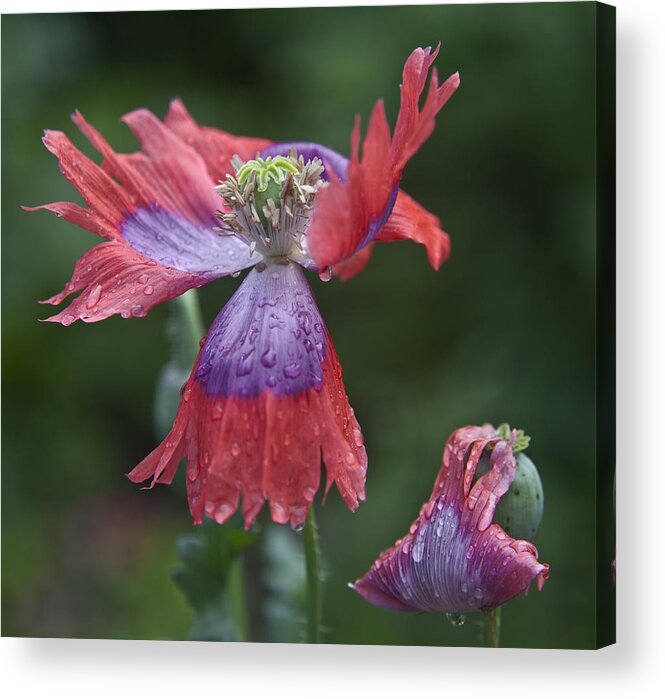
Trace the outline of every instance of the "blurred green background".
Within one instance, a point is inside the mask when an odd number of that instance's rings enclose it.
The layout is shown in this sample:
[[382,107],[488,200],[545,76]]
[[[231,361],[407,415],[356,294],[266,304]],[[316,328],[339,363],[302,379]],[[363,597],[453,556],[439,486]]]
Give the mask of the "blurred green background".
[[[378,553],[405,532],[431,489],[449,432],[463,424],[506,421],[527,431],[545,487],[545,515],[536,543],[552,574],[544,589],[508,603],[503,615],[503,645],[582,648],[595,645],[597,601],[607,624],[612,617],[609,563],[614,553],[610,531],[601,538],[599,556],[608,566],[595,572],[597,508],[607,515],[611,494],[595,492],[595,4],[543,4],[3,16],[2,21],[2,332],[2,491],[3,635],[180,639],[186,637],[194,615],[168,575],[177,559],[174,537],[194,530],[178,487],[143,492],[123,476],[156,445],[151,413],[155,381],[170,352],[164,329],[169,309],[159,306],[145,318],[63,327],[38,323],[49,311],[36,303],[62,289],[78,256],[97,239],[46,212],[26,214],[18,206],[78,198],[40,142],[42,128],[64,129],[78,145],[93,153],[67,117],[77,107],[120,151],[136,148],[119,115],[142,105],[164,116],[170,98],[179,94],[198,121],[240,134],[322,142],[346,154],[354,113],[366,119],[376,98],[384,96],[390,123],[396,118],[402,65],[413,47],[444,43],[437,65],[442,78],[459,69],[462,85],[440,115],[436,131],[406,169],[402,186],[441,219],[452,240],[452,256],[437,274],[428,267],[423,248],[409,243],[378,246],[368,269],[348,283],[311,281],[344,368],[346,387],[365,434],[369,458],[366,502],[352,515],[334,490],[318,513],[328,576],[325,589],[326,640],[334,643],[476,645],[474,623],[453,629],[442,616],[395,614],[370,606],[345,586],[365,572]],[[200,295],[207,326],[239,283],[228,278],[204,288]]]

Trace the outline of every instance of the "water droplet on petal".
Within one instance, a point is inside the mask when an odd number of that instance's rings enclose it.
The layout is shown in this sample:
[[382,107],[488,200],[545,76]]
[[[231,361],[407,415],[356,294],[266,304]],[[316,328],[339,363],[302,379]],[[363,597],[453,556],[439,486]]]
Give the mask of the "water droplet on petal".
[[234,513],[234,507],[227,503],[224,503],[217,508],[214,514],[214,518],[220,525]]
[[415,543],[412,550],[411,555],[414,562],[419,563],[422,559],[423,554],[424,550],[424,541],[421,536]]
[[332,266],[329,266],[328,268],[319,274],[319,278],[324,282],[329,282],[332,278]]
[[267,368],[271,368],[276,364],[277,360],[277,356],[275,352],[272,348],[268,348],[261,356],[261,364]]
[[299,363],[293,363],[286,365],[283,369],[284,376],[287,378],[296,378],[300,375],[302,371],[301,367]]
[[358,447],[362,447],[364,443],[362,432],[358,429],[354,428],[353,432],[355,445]]
[[86,304],[86,308],[90,309],[97,305],[100,299],[102,290],[102,286],[98,283],[91,291],[89,295]]
[[316,493],[316,489],[311,487],[305,487],[302,492],[303,498],[309,502],[311,502],[314,498]]
[[239,456],[241,452],[241,448],[239,444],[235,441],[231,446],[231,454],[235,457]]
[[148,285],[144,287],[143,293],[148,296],[149,296],[153,294],[154,292],[154,288],[152,285]]

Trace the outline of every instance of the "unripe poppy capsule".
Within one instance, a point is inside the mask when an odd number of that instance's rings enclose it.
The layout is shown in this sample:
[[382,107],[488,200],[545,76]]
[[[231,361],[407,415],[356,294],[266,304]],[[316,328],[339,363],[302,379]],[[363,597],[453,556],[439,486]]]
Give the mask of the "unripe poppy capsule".
[[[529,438],[524,435],[523,431],[518,431],[513,448],[516,464],[516,475],[507,492],[502,496],[495,510],[493,521],[501,526],[509,536],[518,539],[532,540],[536,534],[543,516],[544,502],[544,495],[542,482],[537,469],[532,460],[521,451],[528,445]],[[479,462],[475,475],[476,479],[488,472],[490,452],[486,452]],[[497,430],[498,435],[505,438],[510,435],[510,428],[502,425]]]
[[543,516],[544,498],[542,482],[535,464],[523,453],[517,453],[516,458],[516,476],[509,489],[499,502],[495,511],[494,519],[506,532],[510,536],[517,539],[533,540],[536,534]]

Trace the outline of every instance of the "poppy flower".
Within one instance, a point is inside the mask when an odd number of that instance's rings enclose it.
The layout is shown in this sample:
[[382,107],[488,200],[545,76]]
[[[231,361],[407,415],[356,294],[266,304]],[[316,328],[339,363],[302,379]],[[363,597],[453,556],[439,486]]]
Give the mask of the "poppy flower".
[[[379,556],[368,572],[351,587],[371,604],[397,611],[435,611],[453,614],[492,610],[528,589],[535,578],[540,590],[548,576],[549,565],[538,562],[536,548],[529,541],[513,539],[493,520],[497,504],[515,479],[516,467],[513,444],[518,432],[514,431],[509,439],[501,439],[491,425],[463,427],[454,432],[445,445],[442,466],[429,499],[422,507],[419,516],[411,526],[408,534]],[[475,480],[477,468],[486,451],[491,449],[488,471]]]
[[457,73],[440,85],[434,68],[422,109],[418,104],[438,49],[415,49],[404,65],[399,114],[392,137],[380,99],[372,110],[359,158],[360,122],[355,119],[349,159],[316,143],[275,143],[266,139],[239,137],[195,123],[180,100],[173,101],[164,123],[143,108],[123,117],[143,148],[139,153],[118,154],[77,111],[72,120],[104,158],[101,167],[77,150],[61,131],[45,131],[44,144],[58,159],[61,171],[80,192],[88,208],[67,201],[40,206],[107,239],[83,254],[63,291],[44,302],[57,305],[73,292],[83,292],[65,309],[47,320],[68,325],[78,319],[91,323],[119,313],[124,318],[144,316],[153,306],[216,279],[254,267],[210,327],[184,391],[172,429],[161,444],[128,475],[134,482],[171,483],[181,458],[186,456],[188,500],[194,522],[201,523],[204,513],[222,523],[237,509],[241,497],[246,526],[250,526],[266,500],[275,522],[301,526],[319,486],[321,459],[327,468],[326,493],[334,482],[347,505],[353,510],[363,498],[367,460],[361,431],[345,392],[339,360],[301,268],[346,279],[365,267],[375,241],[411,240],[424,244],[431,264],[437,269],[448,255],[449,241],[438,220],[398,188],[404,167],[433,130],[436,115],[460,83]]

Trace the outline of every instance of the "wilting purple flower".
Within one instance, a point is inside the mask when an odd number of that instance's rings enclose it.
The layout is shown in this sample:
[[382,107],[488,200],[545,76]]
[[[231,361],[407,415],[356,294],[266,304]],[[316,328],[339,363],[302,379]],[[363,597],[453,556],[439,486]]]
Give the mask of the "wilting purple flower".
[[206,514],[222,524],[241,505],[247,527],[268,500],[273,521],[301,526],[319,487],[322,460],[326,469],[326,491],[334,484],[351,510],[363,499],[367,461],[361,431],[344,389],[339,361],[302,269],[348,278],[365,267],[375,241],[411,240],[424,244],[431,264],[437,269],[449,254],[449,240],[436,218],[399,189],[404,166],[434,130],[435,117],[460,83],[456,73],[440,85],[432,65],[439,50],[416,49],[405,62],[398,117],[392,136],[380,99],[372,111],[361,149],[358,119],[352,132],[349,159],[316,143],[275,143],[266,139],[240,137],[195,123],[180,100],[174,100],[164,123],[142,108],[123,117],[143,147],[139,153],[119,154],[77,111],[72,119],[103,157],[101,167],[85,156],[59,131],[46,131],[43,143],[58,159],[61,171],[77,188],[88,207],[60,201],[42,207],[106,239],[83,254],[64,290],[45,302],[57,305],[74,292],[82,292],[65,309],[47,320],[69,325],[79,319],[91,323],[119,313],[124,318],[144,316],[155,305],[215,280],[254,267],[217,318],[204,340],[169,434],[128,476],[135,482],[171,483],[182,457],[186,457],[189,508],[196,523]]
[[[444,447],[443,463],[430,498],[422,507],[418,518],[411,526],[408,534],[379,556],[368,572],[351,587],[373,605],[399,611],[434,611],[461,614],[477,610],[487,611],[499,606],[522,592],[526,592],[534,578],[540,590],[547,577],[549,566],[538,561],[536,548],[528,541],[511,539],[493,519],[496,505],[515,477],[516,466],[512,448],[515,432],[508,441],[499,438],[493,425],[463,427],[453,433]],[[473,482],[478,462],[487,448],[491,449],[488,472]]]

